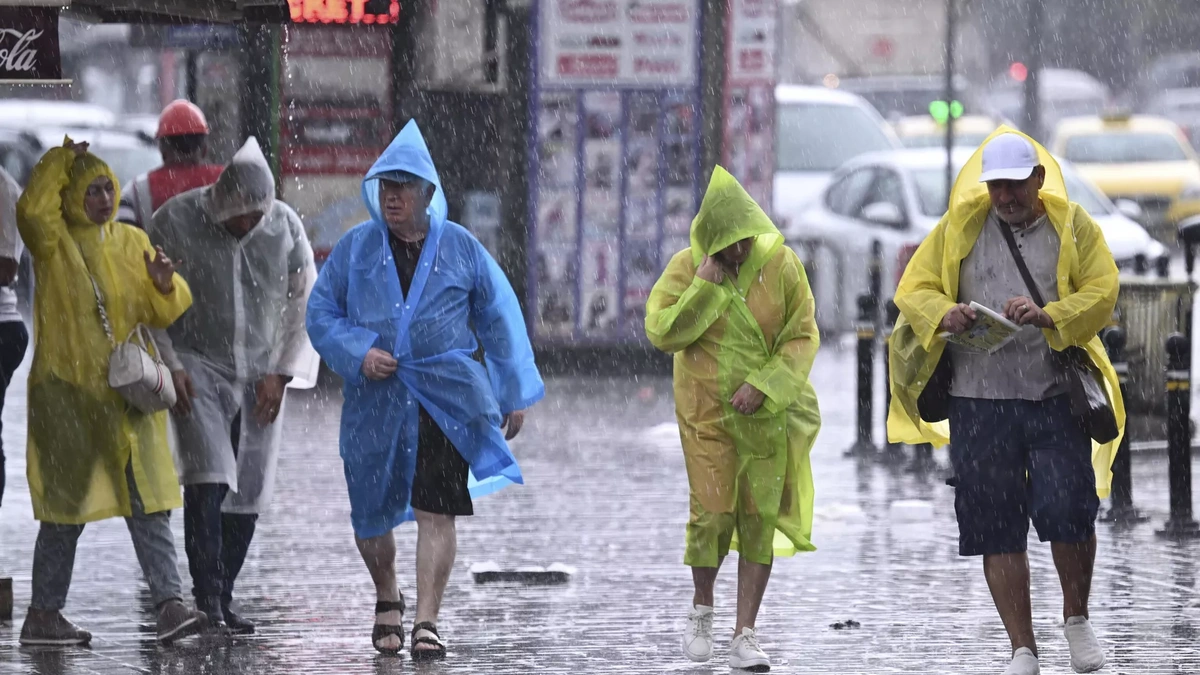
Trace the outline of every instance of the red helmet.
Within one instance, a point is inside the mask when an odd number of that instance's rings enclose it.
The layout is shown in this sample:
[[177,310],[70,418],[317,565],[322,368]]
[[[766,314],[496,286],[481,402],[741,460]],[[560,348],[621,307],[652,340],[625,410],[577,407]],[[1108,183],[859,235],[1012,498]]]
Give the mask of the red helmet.
[[167,105],[163,110],[160,116],[156,138],[185,135],[208,134],[210,130],[204,115],[200,108],[191,102],[179,98]]

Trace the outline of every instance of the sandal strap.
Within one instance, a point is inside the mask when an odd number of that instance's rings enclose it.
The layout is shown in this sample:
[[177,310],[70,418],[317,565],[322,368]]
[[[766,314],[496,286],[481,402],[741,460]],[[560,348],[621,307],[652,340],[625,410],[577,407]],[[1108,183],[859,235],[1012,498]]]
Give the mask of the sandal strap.
[[402,595],[399,601],[377,601],[375,605],[375,613],[380,614],[392,611],[397,611],[404,615],[406,608],[403,596]]
[[434,635],[438,639],[436,644],[440,644],[440,636],[438,632],[436,624],[429,622],[422,622],[414,625],[412,631],[413,640],[418,641],[424,641],[427,643],[433,643],[431,638],[425,637],[417,638],[416,635],[418,631],[425,630]]

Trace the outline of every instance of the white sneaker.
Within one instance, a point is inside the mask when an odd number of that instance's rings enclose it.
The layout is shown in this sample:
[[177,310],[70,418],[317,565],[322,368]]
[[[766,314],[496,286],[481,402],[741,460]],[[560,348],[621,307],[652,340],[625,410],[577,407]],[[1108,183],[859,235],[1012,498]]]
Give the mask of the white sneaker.
[[1076,673],[1089,673],[1100,669],[1105,665],[1106,659],[1103,649],[1096,637],[1088,619],[1081,616],[1069,617],[1064,627],[1064,633],[1069,645],[1072,667]]
[[1040,667],[1038,659],[1029,648],[1023,647],[1016,650],[1013,654],[1012,661],[1004,673],[1004,675],[1040,675]]
[[687,626],[684,632],[682,640],[683,652],[688,659],[695,662],[704,662],[709,660],[713,653],[713,607],[696,605],[689,613]]
[[729,661],[732,668],[741,669],[753,672],[768,672],[770,668],[770,661],[759,645],[755,630],[747,627],[740,634],[735,636],[731,644]]

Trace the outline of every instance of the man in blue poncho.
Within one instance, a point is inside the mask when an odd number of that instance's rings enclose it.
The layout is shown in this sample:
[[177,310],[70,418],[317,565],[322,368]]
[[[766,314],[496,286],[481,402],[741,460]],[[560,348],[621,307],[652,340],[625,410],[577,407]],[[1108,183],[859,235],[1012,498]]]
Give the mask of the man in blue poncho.
[[[455,517],[473,514],[471,498],[523,480],[507,442],[520,431],[526,409],[545,395],[517,299],[496,262],[466,229],[447,220],[447,205],[435,167],[417,125],[410,121],[368,172],[361,191],[372,219],[352,229],[334,246],[308,302],[307,327],[314,348],[345,381],[340,443],[357,545],[375,584],[377,597],[373,644],[381,653],[398,654],[403,646],[402,618],[405,606],[395,578],[393,528],[405,521],[417,520],[417,606],[410,650],[415,661],[445,657],[435,622],[456,553]],[[482,344],[483,364],[474,358]]]

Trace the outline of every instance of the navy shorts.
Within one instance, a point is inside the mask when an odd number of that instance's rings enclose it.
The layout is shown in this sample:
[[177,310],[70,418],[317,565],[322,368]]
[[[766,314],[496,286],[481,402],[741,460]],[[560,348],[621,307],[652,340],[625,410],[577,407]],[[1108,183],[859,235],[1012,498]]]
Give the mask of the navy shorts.
[[956,480],[955,509],[958,521],[960,555],[967,556],[1025,552],[1027,547],[1028,529],[1031,518],[1042,542],[1077,543],[1089,540],[1095,533],[1094,525],[1099,506],[1091,460],[1092,442],[1071,415],[1069,398],[1065,395],[1039,401],[951,398],[949,412],[951,431],[950,457]]

